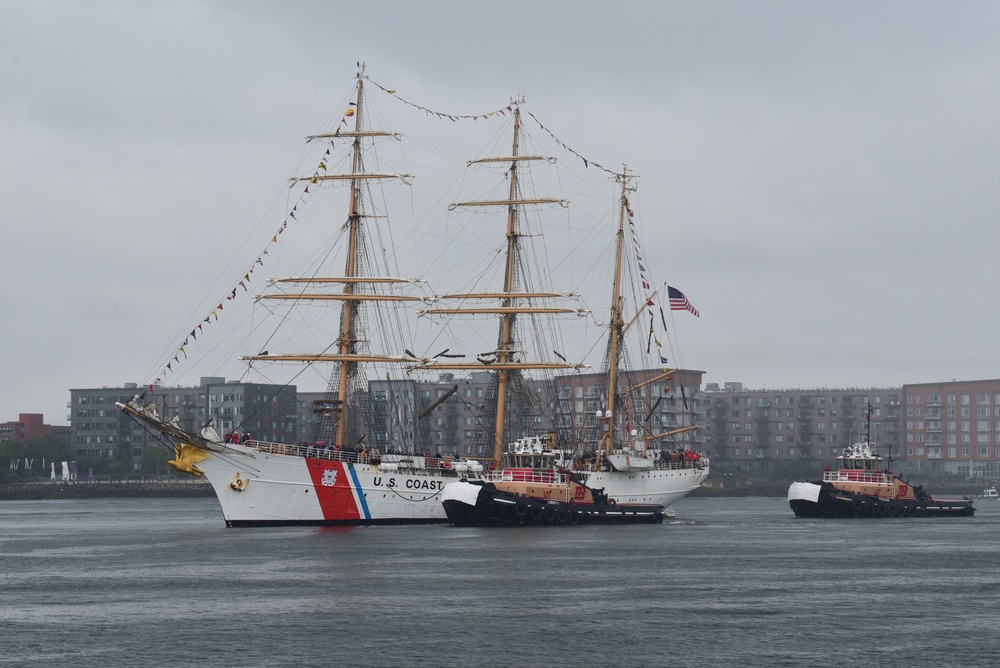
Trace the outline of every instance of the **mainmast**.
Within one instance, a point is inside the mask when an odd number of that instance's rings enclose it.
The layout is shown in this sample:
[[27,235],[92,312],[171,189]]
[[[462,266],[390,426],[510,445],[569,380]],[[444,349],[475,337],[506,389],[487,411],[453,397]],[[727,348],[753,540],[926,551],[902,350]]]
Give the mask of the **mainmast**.
[[581,368],[581,366],[563,362],[529,361],[518,360],[515,336],[516,317],[520,314],[559,314],[574,313],[581,316],[585,311],[570,308],[524,305],[524,300],[578,297],[566,294],[518,291],[519,246],[521,234],[518,220],[524,205],[567,204],[564,200],[548,198],[524,198],[519,191],[519,164],[526,161],[550,160],[544,156],[520,154],[521,121],[519,104],[515,102],[513,106],[513,142],[510,156],[485,158],[472,161],[468,164],[497,163],[508,164],[509,181],[507,200],[487,200],[459,202],[449,207],[501,207],[506,209],[506,244],[503,286],[500,292],[444,295],[440,299],[456,298],[470,300],[499,300],[499,306],[489,307],[435,308],[422,312],[439,315],[496,313],[500,316],[498,341],[493,360],[488,363],[423,363],[416,367],[424,369],[494,370],[497,381],[493,444],[493,458],[498,467],[502,464],[508,397],[515,374],[527,369],[546,370]]
[[[507,250],[503,291],[505,295],[501,302],[504,311],[501,315],[501,322],[496,361],[503,365],[509,362],[513,343],[512,336],[515,314],[509,310],[513,301],[511,294],[514,290],[515,253],[517,244],[517,209],[514,203],[516,199],[518,183],[517,179],[520,126],[520,107],[515,105],[512,156],[509,179],[509,190],[507,218]],[[499,466],[502,461],[507,388],[510,370],[501,367],[498,372],[498,380],[494,440],[494,462]]]

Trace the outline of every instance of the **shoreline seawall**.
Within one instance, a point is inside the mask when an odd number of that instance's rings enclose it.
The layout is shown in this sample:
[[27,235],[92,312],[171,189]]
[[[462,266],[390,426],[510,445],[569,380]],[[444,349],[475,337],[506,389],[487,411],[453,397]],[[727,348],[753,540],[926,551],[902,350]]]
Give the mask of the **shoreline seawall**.
[[97,498],[189,497],[214,497],[214,490],[206,480],[163,480],[79,481],[47,481],[0,484],[0,501],[11,500],[78,499]]

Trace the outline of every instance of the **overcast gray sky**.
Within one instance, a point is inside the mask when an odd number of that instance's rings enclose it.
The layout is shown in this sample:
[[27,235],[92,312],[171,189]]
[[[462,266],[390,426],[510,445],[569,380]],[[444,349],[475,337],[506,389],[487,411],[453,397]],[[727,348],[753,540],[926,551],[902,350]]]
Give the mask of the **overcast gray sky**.
[[382,2],[0,2],[0,215],[3,220],[1,421],[40,411],[51,424],[64,424],[70,389],[150,381],[150,372],[187,322],[234,249],[271,208],[302,155],[302,139],[338,111],[361,59],[372,79],[404,92],[408,100],[449,113],[477,113],[523,91],[533,112],[575,149],[613,167],[625,161],[641,175],[643,219],[663,223],[647,241],[647,252],[671,256],[671,283],[679,283],[701,312],[680,331],[684,366],[707,371],[706,381],[738,380],[750,387],[843,387],[1000,377],[996,344],[1000,191],[997,187],[1000,147],[1000,4],[993,2],[524,2],[484,3]]

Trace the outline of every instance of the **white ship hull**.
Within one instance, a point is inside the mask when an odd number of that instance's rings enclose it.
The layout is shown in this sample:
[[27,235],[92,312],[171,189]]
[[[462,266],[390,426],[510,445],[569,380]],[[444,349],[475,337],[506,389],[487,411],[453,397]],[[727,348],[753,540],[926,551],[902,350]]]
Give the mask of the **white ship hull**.
[[439,498],[444,485],[457,478],[425,472],[404,473],[385,470],[374,464],[268,453],[238,445],[227,444],[224,452],[213,452],[196,464],[215,489],[227,527],[300,524],[309,525],[348,525],[441,522],[447,519]]
[[708,475],[710,467],[707,460],[703,460],[704,464],[700,467],[655,469],[624,471],[600,471],[585,473],[587,486],[593,489],[603,489],[609,498],[620,504],[656,504],[667,508],[700,486]]

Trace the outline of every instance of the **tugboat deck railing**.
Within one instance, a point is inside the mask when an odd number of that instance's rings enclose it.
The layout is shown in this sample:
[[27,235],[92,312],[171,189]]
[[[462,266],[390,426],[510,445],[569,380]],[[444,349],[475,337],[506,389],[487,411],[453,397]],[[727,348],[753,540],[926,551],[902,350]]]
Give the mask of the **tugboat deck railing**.
[[823,482],[856,482],[872,484],[890,484],[890,482],[882,471],[847,470],[831,471],[824,472],[823,477]]

